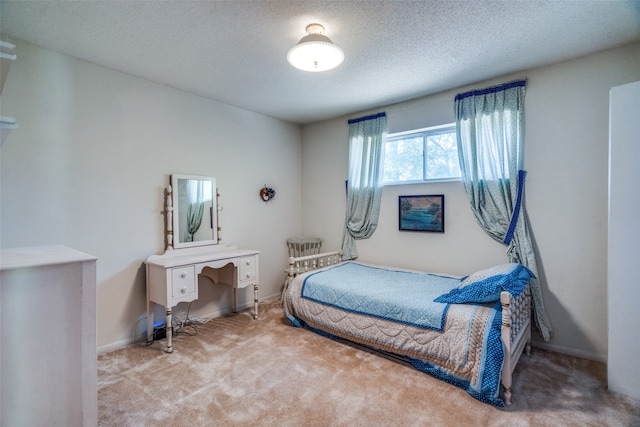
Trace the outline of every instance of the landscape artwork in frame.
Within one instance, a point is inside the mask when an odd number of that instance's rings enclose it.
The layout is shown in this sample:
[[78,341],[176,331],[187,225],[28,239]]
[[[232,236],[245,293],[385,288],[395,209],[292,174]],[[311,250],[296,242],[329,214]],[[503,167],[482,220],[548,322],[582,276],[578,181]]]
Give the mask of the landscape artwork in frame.
[[414,196],[399,196],[399,230],[404,231],[437,232],[444,232],[444,195],[416,195]]

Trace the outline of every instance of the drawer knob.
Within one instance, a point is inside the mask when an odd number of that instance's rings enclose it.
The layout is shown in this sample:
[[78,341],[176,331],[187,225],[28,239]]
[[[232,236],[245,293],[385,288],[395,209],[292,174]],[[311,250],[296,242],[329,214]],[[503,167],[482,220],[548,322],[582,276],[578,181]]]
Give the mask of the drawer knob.
[[246,277],[249,278],[251,277],[251,273],[246,273]]
[[247,266],[251,265],[251,261],[249,260],[247,260],[246,263]]
[[188,288],[184,287],[181,289],[181,293],[184,294],[186,293],[187,289]]
[[181,273],[180,277],[184,279],[185,278],[187,277],[187,273],[186,272],[182,272],[184,273]]

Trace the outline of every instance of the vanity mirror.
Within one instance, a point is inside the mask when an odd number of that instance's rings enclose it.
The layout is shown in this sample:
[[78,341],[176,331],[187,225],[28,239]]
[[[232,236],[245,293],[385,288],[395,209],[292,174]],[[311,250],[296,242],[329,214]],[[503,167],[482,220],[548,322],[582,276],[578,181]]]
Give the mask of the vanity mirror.
[[172,174],[166,192],[165,206],[166,220],[166,249],[163,255],[150,255],[146,261],[147,321],[147,342],[153,342],[154,320],[154,304],[165,306],[166,320],[166,351],[172,353],[172,310],[178,303],[188,303],[198,299],[200,279],[208,279],[210,284],[230,286],[233,290],[233,311],[238,311],[238,289],[253,288],[253,296],[254,318],[258,319],[259,251],[247,249],[240,249],[233,245],[220,244],[220,230],[218,226],[218,196],[215,178],[190,175]]
[[176,249],[196,246],[213,245],[218,244],[217,195],[215,178],[191,175],[172,174],[170,187],[167,196],[167,213],[172,213],[172,218],[167,217],[168,234],[168,246]]

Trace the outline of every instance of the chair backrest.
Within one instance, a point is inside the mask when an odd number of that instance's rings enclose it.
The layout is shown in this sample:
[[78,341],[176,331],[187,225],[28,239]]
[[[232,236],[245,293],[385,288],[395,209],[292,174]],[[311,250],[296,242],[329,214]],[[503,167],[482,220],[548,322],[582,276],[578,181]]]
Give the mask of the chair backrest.
[[319,254],[322,241],[320,238],[306,237],[294,237],[287,239],[287,244],[289,253],[289,257],[299,257]]

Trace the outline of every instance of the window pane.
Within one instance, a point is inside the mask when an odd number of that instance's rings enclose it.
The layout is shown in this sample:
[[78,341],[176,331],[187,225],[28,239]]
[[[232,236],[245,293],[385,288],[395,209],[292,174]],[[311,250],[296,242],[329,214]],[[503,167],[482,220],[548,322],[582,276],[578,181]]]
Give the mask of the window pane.
[[438,179],[456,177],[460,177],[459,161],[457,152],[456,133],[450,133],[432,134],[427,137],[426,160],[427,168],[426,179]]
[[388,184],[407,182],[424,182],[432,180],[438,180],[459,179],[461,176],[457,151],[456,130],[455,124],[445,125],[388,135],[385,145],[385,154],[383,172],[383,183]]
[[423,180],[423,136],[411,137],[404,139],[388,140],[385,145],[385,150],[383,180],[385,182],[391,182]]

